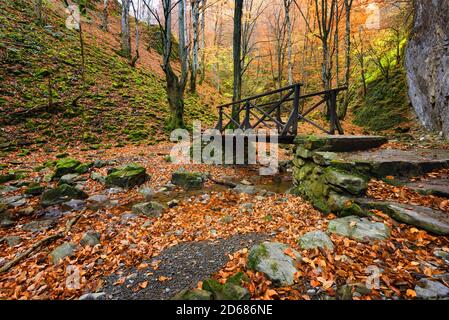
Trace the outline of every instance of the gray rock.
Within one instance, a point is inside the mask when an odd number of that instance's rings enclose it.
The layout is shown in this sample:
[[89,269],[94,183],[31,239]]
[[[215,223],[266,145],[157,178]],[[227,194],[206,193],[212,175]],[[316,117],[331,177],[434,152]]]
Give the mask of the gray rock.
[[62,204],[62,206],[63,210],[70,211],[79,211],[85,208],[86,206],[86,202],[82,200],[73,199],[69,201]]
[[164,206],[156,202],[145,202],[147,203],[143,203],[135,204],[132,208],[132,210],[133,214],[138,215],[143,215],[149,217],[159,217],[162,213],[165,208],[164,207]]
[[248,186],[240,184],[233,189],[236,193],[245,194],[253,195],[257,192],[255,187],[253,186]]
[[59,184],[62,185],[62,184],[73,185],[78,181],[79,175],[80,174],[74,173],[70,173],[72,174],[67,174],[62,176],[59,181]]
[[13,247],[18,245],[23,241],[21,237],[17,236],[9,236],[5,238],[6,243],[7,241],[8,246]]
[[334,250],[334,246],[332,241],[329,236],[325,233],[321,231],[315,231],[304,234],[299,240],[299,243],[302,249],[306,250],[313,249],[321,247],[321,248],[326,249],[333,251]]
[[106,293],[102,292],[98,293],[90,293],[82,295],[79,299],[80,300],[106,300]]
[[68,201],[72,199],[76,199],[80,200],[87,199],[88,195],[83,191],[68,185],[61,185],[56,188],[47,191],[42,195],[41,202],[42,207],[46,207],[54,205],[61,204]]
[[50,254],[53,264],[57,264],[62,260],[67,257],[73,256],[75,253],[76,247],[77,246],[71,243],[67,242],[63,244],[54,249]]
[[155,193],[154,189],[153,189],[149,187],[146,187],[141,189],[140,188],[139,192],[144,198],[146,202],[149,202],[153,200]]
[[93,195],[87,199],[87,205],[89,209],[94,210],[98,210],[107,207],[111,204],[110,201],[109,197],[105,195]]
[[[247,263],[248,268],[264,273],[276,286],[288,286],[294,284],[294,276],[297,271],[296,266],[296,261],[288,255],[283,252],[289,248],[287,245],[279,243],[270,242],[266,242],[255,246],[250,250]],[[293,249],[291,249],[293,253],[297,258],[297,262],[302,260],[301,255]]]
[[86,245],[93,247],[98,244],[100,244],[100,239],[101,235],[97,232],[91,231],[87,231],[89,232],[86,232],[80,242],[81,245],[84,246],[88,246]]
[[384,240],[389,238],[391,230],[383,223],[373,222],[366,218],[361,218],[354,216],[350,216],[344,218],[336,219],[329,222],[328,229],[329,232],[348,237],[357,241],[366,242],[378,240]]
[[22,195],[17,195],[19,196],[14,196],[8,197],[3,199],[3,203],[7,205],[8,207],[15,208],[22,206],[26,204],[26,200],[24,196]]
[[416,294],[418,299],[431,299],[447,297],[449,296],[449,288],[445,286],[439,282],[426,279],[421,279],[416,286],[415,289]]
[[96,172],[92,172],[90,176],[91,179],[102,184],[105,184],[106,180],[106,177],[102,175],[101,174]]
[[56,221],[53,219],[45,219],[41,220],[38,220],[32,221],[22,226],[22,230],[35,233],[36,232],[43,232],[53,228],[56,226]]
[[443,260],[448,264],[449,264],[449,252],[447,252],[440,250],[435,250],[433,253],[435,256]]
[[18,214],[20,215],[18,216],[31,216],[35,211],[33,207],[29,206],[29,207],[24,208],[20,210],[19,210]]

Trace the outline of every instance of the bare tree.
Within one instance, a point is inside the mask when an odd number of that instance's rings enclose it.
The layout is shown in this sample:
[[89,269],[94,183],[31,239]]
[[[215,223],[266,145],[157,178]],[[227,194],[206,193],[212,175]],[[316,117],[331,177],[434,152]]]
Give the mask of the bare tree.
[[198,60],[199,52],[198,54],[199,48],[199,24],[200,8],[199,8],[201,0],[191,0],[192,23],[193,35],[192,63],[191,67],[190,84],[190,92],[195,93],[196,91],[197,77],[199,69],[199,58]]
[[[349,103],[349,92],[350,80],[351,58],[351,11],[353,3],[353,0],[344,0],[345,14],[345,40],[346,44],[345,53],[345,86],[348,87],[345,93],[345,97],[343,102],[340,106],[339,111],[339,115],[340,119],[344,119],[346,116]],[[365,85],[364,91],[366,95],[366,85],[364,80],[364,87]]]
[[206,23],[206,18],[207,0],[202,0],[201,17],[201,46],[200,50],[201,54],[201,71],[200,84],[202,84],[205,79],[206,65],[206,53],[205,55],[206,45],[205,29]]
[[108,9],[109,1],[107,0],[103,0],[103,8],[102,23],[101,28],[106,31],[108,31]]
[[293,51],[292,44],[292,23],[290,13],[291,4],[293,3],[293,0],[283,0],[285,13],[285,18],[287,30],[287,37],[288,59],[288,81],[291,86],[293,83],[293,62],[292,49]]
[[[234,68],[233,77],[234,82],[233,89],[233,101],[235,102],[241,100],[242,86],[242,76],[241,78],[242,70],[241,56],[242,42],[242,27],[243,5],[243,0],[235,0],[234,17],[233,45],[233,70]],[[239,123],[240,122],[238,113],[240,107],[237,105],[233,105],[232,116],[235,121]]]
[[[135,56],[130,59],[130,65],[134,68],[137,62],[140,57],[139,48],[139,20],[140,4],[140,0],[131,0],[131,5],[132,5],[135,22]],[[134,5],[134,1],[137,1],[137,6]]]
[[131,59],[131,47],[130,26],[130,15],[129,17],[130,1],[132,0],[122,0],[121,21],[121,52],[123,56],[129,59]]
[[34,9],[37,21],[39,22],[37,23],[42,23],[42,0],[34,0]]

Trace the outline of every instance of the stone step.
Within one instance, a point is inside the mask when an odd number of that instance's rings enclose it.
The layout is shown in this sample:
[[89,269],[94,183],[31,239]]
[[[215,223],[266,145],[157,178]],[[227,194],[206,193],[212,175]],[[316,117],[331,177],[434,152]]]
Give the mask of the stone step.
[[439,197],[449,198],[449,179],[434,179],[426,181],[414,182],[407,182],[403,185],[421,194],[426,195],[433,195]]
[[363,208],[367,210],[378,210],[382,211],[390,216],[394,219],[400,222],[418,227],[437,235],[449,235],[449,214],[445,212],[432,209],[431,208],[413,205],[393,202],[385,202],[372,199],[362,198],[355,201]]
[[340,153],[332,154],[332,160],[329,161],[329,165],[347,170],[354,171],[370,176],[381,178],[388,176],[403,177],[411,177],[421,175],[436,170],[444,168],[449,168],[449,151],[445,150],[439,150],[417,149],[404,151],[400,150],[380,149],[380,150],[349,153]]
[[344,136],[329,135],[325,136],[300,136],[296,137],[295,142],[296,145],[301,146],[308,150],[315,151],[340,152],[351,152],[369,150],[378,148],[388,142],[387,138],[379,136]]

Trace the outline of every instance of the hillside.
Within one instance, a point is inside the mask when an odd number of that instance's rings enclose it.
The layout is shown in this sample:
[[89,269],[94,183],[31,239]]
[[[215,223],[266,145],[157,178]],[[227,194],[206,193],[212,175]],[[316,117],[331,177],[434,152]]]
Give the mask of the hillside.
[[[33,144],[55,143],[61,146],[85,143],[84,148],[94,148],[135,143],[153,144],[168,138],[164,130],[164,123],[168,116],[164,79],[157,48],[147,48],[154,38],[145,26],[141,24],[140,59],[134,69],[117,53],[119,49],[120,18],[117,10],[110,13],[109,33],[100,29],[100,6],[95,2],[88,12],[87,21],[83,23],[86,62],[85,67],[85,83],[82,82],[80,41],[78,31],[66,29],[65,23],[67,15],[61,1],[50,0],[45,2],[45,24],[39,25],[35,20],[31,0],[0,1],[0,106],[0,147],[4,150],[11,150]],[[215,119],[213,109],[216,104],[217,93],[205,83],[196,95],[186,95],[186,118],[188,125],[194,118],[211,125]],[[52,103],[49,109],[49,78],[51,78]]]

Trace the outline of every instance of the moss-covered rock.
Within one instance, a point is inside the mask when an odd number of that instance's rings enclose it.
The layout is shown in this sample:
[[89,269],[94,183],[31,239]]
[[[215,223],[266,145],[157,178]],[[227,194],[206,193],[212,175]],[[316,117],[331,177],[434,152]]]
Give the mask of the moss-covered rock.
[[75,173],[75,169],[81,164],[81,162],[77,160],[69,158],[65,158],[56,162],[55,167],[55,171],[53,177],[56,178],[60,178],[65,175],[68,174]]
[[130,189],[136,186],[141,185],[151,178],[149,176],[146,172],[146,169],[138,165],[134,164],[131,164],[114,170],[106,177],[105,182],[107,187],[119,187],[127,189]]
[[15,174],[3,174],[5,175],[0,175],[0,185],[1,183],[5,183],[7,182],[16,180],[17,178]]
[[186,190],[197,190],[203,188],[205,182],[205,178],[203,174],[202,173],[194,172],[176,171],[178,172],[173,173],[171,181],[174,185],[179,186],[185,189]]
[[196,289],[192,290],[184,290],[179,293],[172,298],[171,300],[175,300],[194,301],[205,301],[212,300],[212,293],[208,291],[199,289]]
[[[259,245],[254,246],[250,251],[247,262],[247,265],[250,269],[264,273],[272,281],[274,285],[281,286],[288,286],[294,284],[294,276],[297,271],[296,266],[296,262],[302,260],[301,255],[293,249],[284,244],[272,242],[266,242]],[[289,248],[296,257],[296,261],[284,252]]]
[[327,183],[331,185],[336,186],[343,189],[353,195],[361,195],[365,193],[368,188],[368,182],[363,177],[345,172],[341,171],[331,167],[327,167],[324,171],[324,175],[323,176]]
[[29,195],[33,195],[34,196],[40,195],[45,191],[45,187],[40,185],[31,185],[25,190],[25,194]]
[[88,195],[83,191],[69,185],[64,184],[57,187],[58,188],[52,189],[47,191],[42,194],[41,203],[42,207],[46,207],[63,203],[73,199],[83,200],[88,198]]
[[211,293],[214,300],[247,300],[251,297],[248,290],[233,282],[227,282],[223,285],[217,281],[213,279],[208,279],[203,282],[202,289],[207,291]]

